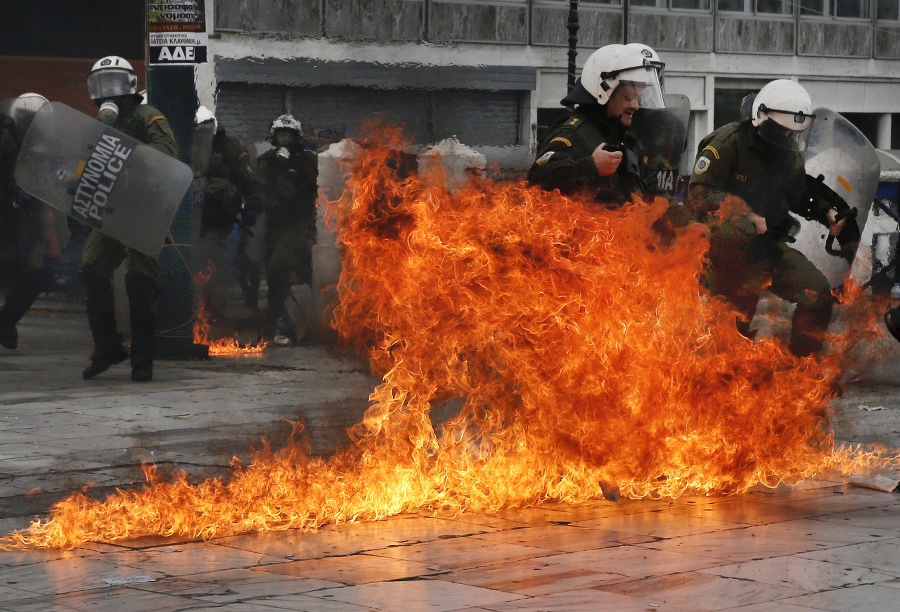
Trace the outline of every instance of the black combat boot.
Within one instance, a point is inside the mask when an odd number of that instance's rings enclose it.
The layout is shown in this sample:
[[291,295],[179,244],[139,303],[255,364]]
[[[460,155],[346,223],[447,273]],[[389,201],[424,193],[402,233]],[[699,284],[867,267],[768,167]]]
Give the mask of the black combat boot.
[[18,340],[17,323],[31,307],[34,301],[47,285],[47,275],[44,270],[37,271],[24,273],[17,278],[14,285],[9,289],[3,306],[0,310],[0,345],[8,349],[12,350],[17,348]]
[[822,349],[826,332],[831,321],[834,302],[833,296],[828,293],[820,296],[812,305],[798,304],[793,314],[791,339],[789,348],[796,357],[804,357],[816,354]]
[[900,306],[891,309],[884,315],[884,319],[886,327],[893,337],[899,341],[900,341]]
[[155,279],[139,274],[127,273],[125,279],[126,288],[128,296],[132,335],[131,354],[131,362],[132,368],[131,379],[135,382],[147,382],[153,379],[153,349],[155,330],[155,316],[157,293]]
[[105,371],[110,367],[119,363],[128,358],[128,353],[122,344],[122,337],[117,331],[115,318],[113,289],[110,280],[99,275],[88,268],[81,272],[85,288],[87,315],[95,347],[90,359],[92,363],[83,370],[83,379],[89,379]]

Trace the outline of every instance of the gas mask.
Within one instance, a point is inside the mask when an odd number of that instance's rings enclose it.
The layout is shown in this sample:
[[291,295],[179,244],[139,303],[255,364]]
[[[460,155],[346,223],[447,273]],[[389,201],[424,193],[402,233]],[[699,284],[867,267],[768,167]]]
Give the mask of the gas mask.
[[119,114],[119,109],[115,102],[107,100],[100,105],[97,118],[101,122],[109,126],[114,125],[118,118]]

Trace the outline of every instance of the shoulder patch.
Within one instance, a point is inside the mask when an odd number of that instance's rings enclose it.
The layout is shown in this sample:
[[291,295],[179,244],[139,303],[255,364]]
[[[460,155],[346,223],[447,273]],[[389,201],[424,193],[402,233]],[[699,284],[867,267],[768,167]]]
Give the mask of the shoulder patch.
[[702,150],[706,151],[710,151],[712,154],[716,159],[720,159],[720,156],[718,152],[713,146],[708,145]]
[[561,137],[555,137],[550,141],[551,143],[556,142],[561,142],[565,144],[569,147],[573,146],[572,145],[571,141],[565,138]]
[[575,126],[579,124],[579,123],[583,121],[583,119],[579,117],[572,117],[571,119],[567,121],[565,125],[568,126]]
[[699,175],[705,173],[709,168],[711,161],[707,156],[701,156],[697,161],[694,167],[694,173]]
[[548,151],[539,157],[535,162],[538,165],[542,165],[548,161],[553,156],[554,152],[552,151]]

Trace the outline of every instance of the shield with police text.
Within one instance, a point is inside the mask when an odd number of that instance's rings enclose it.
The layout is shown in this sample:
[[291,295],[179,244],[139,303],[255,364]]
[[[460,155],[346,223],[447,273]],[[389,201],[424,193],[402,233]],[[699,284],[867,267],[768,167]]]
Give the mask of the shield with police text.
[[855,254],[868,252],[869,248],[858,249],[872,206],[880,175],[880,163],[874,147],[858,129],[840,114],[825,108],[818,108],[813,111],[816,116],[810,131],[807,147],[803,153],[810,197],[823,199],[843,217],[847,218],[844,229],[839,236],[831,237],[828,228],[820,223],[798,218],[801,226],[791,246],[802,252],[826,276],[833,288],[843,284],[851,272],[858,282],[866,282],[871,274],[871,262]]
[[686,146],[687,128],[690,115],[690,102],[687,96],[667,94],[664,96],[665,108],[641,108],[634,115],[629,130],[642,145],[646,158],[646,165],[656,174],[658,187],[674,196],[677,192],[680,175],[679,165]]
[[38,112],[25,136],[16,165],[15,176],[20,187],[29,194],[71,217],[145,254],[154,255],[161,250],[174,215],[192,180],[192,170],[188,165],[59,102],[51,102]]

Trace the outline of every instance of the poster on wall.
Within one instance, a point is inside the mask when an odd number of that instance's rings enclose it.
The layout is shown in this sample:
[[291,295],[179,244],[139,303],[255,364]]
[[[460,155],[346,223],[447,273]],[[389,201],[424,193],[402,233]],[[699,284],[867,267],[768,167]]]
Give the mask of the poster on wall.
[[170,1],[166,2],[151,0],[149,6],[148,30],[149,36],[149,62],[150,66],[173,65],[187,65],[207,62],[208,35],[206,31],[205,0]]

